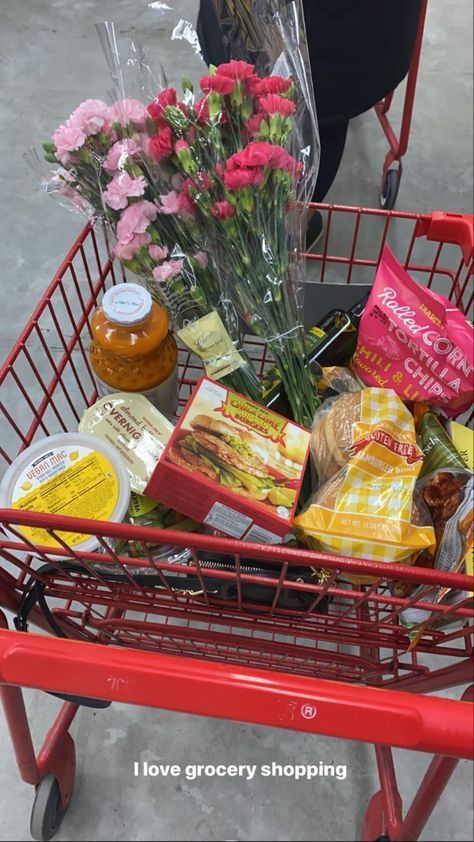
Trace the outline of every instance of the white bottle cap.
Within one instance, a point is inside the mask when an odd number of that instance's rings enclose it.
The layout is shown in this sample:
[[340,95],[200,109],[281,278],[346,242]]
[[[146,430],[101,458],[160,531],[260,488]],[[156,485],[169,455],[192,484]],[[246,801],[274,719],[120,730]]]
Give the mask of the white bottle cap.
[[104,295],[102,301],[102,306],[107,319],[117,324],[126,325],[133,325],[139,323],[149,316],[152,308],[152,299],[150,293],[143,287],[134,283],[123,283],[112,287]]

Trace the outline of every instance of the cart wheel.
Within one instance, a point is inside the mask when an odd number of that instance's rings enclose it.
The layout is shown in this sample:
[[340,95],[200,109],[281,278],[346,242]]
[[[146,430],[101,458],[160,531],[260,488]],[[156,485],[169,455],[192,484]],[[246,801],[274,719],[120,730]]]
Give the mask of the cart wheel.
[[395,206],[401,179],[401,173],[400,169],[389,169],[386,175],[385,182],[380,197],[380,205],[382,209],[390,210]]
[[54,774],[48,773],[41,781],[36,790],[36,795],[32,810],[30,824],[30,830],[32,837],[40,842],[47,842],[53,838],[58,830],[65,814],[65,810],[62,805],[59,784]]

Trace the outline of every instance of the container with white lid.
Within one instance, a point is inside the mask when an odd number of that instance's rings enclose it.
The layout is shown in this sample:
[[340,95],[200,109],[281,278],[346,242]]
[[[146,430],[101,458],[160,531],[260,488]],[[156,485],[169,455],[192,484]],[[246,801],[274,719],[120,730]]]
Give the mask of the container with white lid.
[[[41,513],[122,523],[126,518],[130,499],[130,484],[128,472],[120,456],[112,445],[91,436],[79,433],[61,433],[38,441],[20,454],[8,468],[0,484],[0,507]],[[58,536],[76,550],[95,551],[101,546],[96,536],[59,531]],[[16,530],[33,543],[57,549],[60,545],[46,530],[32,526],[15,526]],[[8,533],[12,540],[21,541],[14,533]]]
[[153,303],[150,293],[143,287],[134,283],[123,283],[106,290],[102,300],[102,307],[107,319],[117,324],[128,325],[137,325],[150,315]]
[[144,394],[155,407],[170,418],[175,414],[178,403],[178,353],[175,340],[169,329],[169,317],[165,310],[155,301],[144,287],[134,283],[123,283],[108,289],[91,319],[92,342],[90,348],[90,357],[100,398],[117,391]]

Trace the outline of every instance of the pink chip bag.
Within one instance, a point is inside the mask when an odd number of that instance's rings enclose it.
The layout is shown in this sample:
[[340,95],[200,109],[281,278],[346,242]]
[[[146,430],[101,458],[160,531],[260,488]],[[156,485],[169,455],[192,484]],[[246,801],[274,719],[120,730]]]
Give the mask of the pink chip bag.
[[403,400],[425,402],[443,408],[448,415],[455,416],[469,408],[473,402],[474,328],[458,308],[443,296],[417,283],[396,260],[389,247],[385,246],[378,266],[372,291],[360,323],[358,343],[352,362],[353,370],[366,385],[394,389]]

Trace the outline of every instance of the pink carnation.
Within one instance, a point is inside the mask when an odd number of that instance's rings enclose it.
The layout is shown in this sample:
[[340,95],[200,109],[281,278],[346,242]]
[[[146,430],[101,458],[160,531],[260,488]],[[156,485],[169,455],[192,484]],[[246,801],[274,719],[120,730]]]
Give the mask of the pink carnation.
[[182,139],[180,139],[176,141],[174,149],[176,154],[179,156],[181,152],[189,150],[189,144],[186,140]]
[[127,98],[116,102],[109,109],[109,117],[111,121],[119,123],[124,127],[131,123],[139,130],[144,129],[146,120],[148,113],[146,107],[141,101],[134,99]]
[[103,193],[103,198],[107,205],[113,209],[118,210],[126,208],[128,204],[128,198],[141,196],[145,192],[146,186],[146,182],[144,176],[132,177],[125,171],[123,171],[114,176],[107,188]]
[[72,204],[78,211],[89,214],[91,213],[91,206],[87,200],[75,189],[59,181],[59,185],[58,192]]
[[131,260],[139,249],[145,245],[148,245],[151,241],[151,236],[147,233],[140,234],[137,234],[132,237],[128,243],[118,242],[115,247],[114,253],[117,258],[121,260]]
[[[151,242],[151,236],[146,232],[151,222],[155,220],[158,213],[156,206],[152,203],[146,200],[142,200],[138,202],[130,205],[122,212],[121,217],[117,225],[117,237],[118,243],[122,246],[139,244],[138,248]],[[143,237],[137,237],[137,235],[143,235]]]
[[167,281],[179,274],[182,270],[184,261],[182,259],[178,260],[172,260],[164,262],[153,270],[153,278],[159,283]]
[[142,149],[140,144],[136,138],[125,138],[114,143],[109,152],[104,162],[104,168],[108,173],[112,173],[118,170],[122,170],[128,159],[138,156]]
[[63,164],[67,164],[71,159],[71,153],[81,148],[85,142],[87,137],[85,133],[81,128],[71,125],[69,119],[66,123],[58,127],[52,136],[52,140],[55,146],[57,159]]
[[109,108],[106,103],[101,100],[89,99],[79,105],[71,115],[70,120],[70,124],[75,127],[81,129],[88,136],[94,135],[103,130],[108,130],[110,121],[109,114]]
[[151,258],[157,262],[163,260],[168,256],[169,252],[166,246],[162,247],[154,244],[149,246],[148,251]]
[[197,261],[201,268],[205,269],[207,267],[208,263],[208,259],[206,254],[202,251],[197,251],[194,255],[195,260]]
[[179,198],[178,194],[176,190],[171,190],[168,194],[164,194],[159,196],[159,204],[157,204],[158,209],[160,213],[167,214],[177,214],[179,211]]

